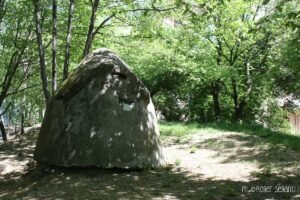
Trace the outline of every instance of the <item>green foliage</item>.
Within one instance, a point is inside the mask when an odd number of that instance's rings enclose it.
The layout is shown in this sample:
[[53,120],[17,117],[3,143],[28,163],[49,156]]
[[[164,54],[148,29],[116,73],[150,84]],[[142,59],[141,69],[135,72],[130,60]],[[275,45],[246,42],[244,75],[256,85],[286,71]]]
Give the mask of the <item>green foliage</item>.
[[164,136],[175,136],[180,137],[195,133],[199,132],[199,128],[197,124],[195,123],[190,123],[186,124],[184,123],[166,122],[161,122],[159,126],[161,135]]
[[266,100],[263,106],[267,106],[261,110],[260,111],[259,115],[260,115],[259,119],[259,123],[266,127],[268,127],[273,130],[278,131],[287,132],[291,130],[290,124],[289,124],[287,120],[288,118],[288,111],[285,110],[279,106],[277,101],[273,100]]
[[201,134],[212,134],[220,132],[239,132],[245,134],[257,136],[265,138],[267,143],[274,145],[281,145],[285,146],[294,150],[300,151],[300,147],[299,145],[300,139],[300,135],[293,135],[289,132],[281,132],[272,130],[256,124],[247,124],[227,123],[223,122],[198,124],[199,123],[186,123],[164,122],[160,122],[160,132],[162,136],[175,136],[183,138],[192,134],[198,133]]
[[194,153],[199,149],[195,146],[192,146],[190,150],[190,153]]
[[175,165],[178,166],[181,164],[181,160],[180,159],[176,159],[175,161]]
[[[155,14],[142,18],[140,24],[144,29],[134,28],[135,34],[120,40],[125,47],[117,47],[127,62],[149,88],[157,108],[164,115],[166,119],[174,121],[187,120],[207,122],[215,120],[213,91],[217,92],[219,99],[221,119],[231,121],[239,120],[248,121],[254,121],[257,117],[264,99],[274,96],[277,90],[274,86],[274,75],[279,71],[273,60],[277,55],[277,46],[276,41],[279,37],[277,28],[279,22],[269,20],[270,16],[262,12],[278,5],[271,4],[265,5],[258,1],[237,1],[231,2],[225,1],[221,2],[217,1],[203,2],[191,6],[188,2],[177,1],[175,5],[183,5],[187,7],[178,10],[175,15],[170,13],[162,17]],[[175,22],[179,21],[181,25],[173,27],[164,24],[164,19],[171,19]],[[201,11],[196,12],[195,7],[204,9],[204,16]],[[179,103],[185,104],[184,108],[180,108]],[[126,45],[130,40],[130,46]],[[233,92],[237,93],[235,98]],[[157,19],[150,18],[154,16]]]
[[[262,105],[266,99],[275,99],[283,93],[300,94],[299,71],[299,5],[296,0],[286,1],[237,0],[233,1],[227,0],[173,1],[159,0],[138,1],[130,0],[113,2],[107,1],[101,1],[96,15],[95,26],[99,26],[108,16],[115,14],[113,18],[100,29],[93,42],[92,49],[107,47],[118,53],[145,84],[149,90],[157,110],[164,115],[166,120],[181,121],[213,122],[217,120],[229,122],[248,122],[263,121],[268,127],[278,130],[286,129],[285,111],[270,103],[270,117],[262,114]],[[12,101],[13,106],[7,111],[11,120],[17,123],[20,119],[20,112],[28,113],[27,122],[34,123],[41,120],[44,107],[41,94],[37,45],[35,41],[33,5],[31,1],[6,1],[7,10],[1,23],[0,35],[1,45],[0,75],[3,81],[11,55],[25,43],[24,36],[30,32],[30,38],[22,59],[30,61],[28,79],[24,80],[24,69],[18,68],[9,92],[14,92],[22,88],[37,86],[8,97],[2,107],[4,108]],[[89,26],[91,10],[90,2],[86,0],[75,1],[71,47],[70,71],[74,70],[82,58],[82,54]],[[58,85],[61,85],[62,74],[65,52],[69,1],[58,1],[58,32],[57,39]],[[43,37],[47,64],[48,79],[51,80],[51,44],[52,32],[51,1],[41,0]],[[20,35],[16,41],[16,34]]]

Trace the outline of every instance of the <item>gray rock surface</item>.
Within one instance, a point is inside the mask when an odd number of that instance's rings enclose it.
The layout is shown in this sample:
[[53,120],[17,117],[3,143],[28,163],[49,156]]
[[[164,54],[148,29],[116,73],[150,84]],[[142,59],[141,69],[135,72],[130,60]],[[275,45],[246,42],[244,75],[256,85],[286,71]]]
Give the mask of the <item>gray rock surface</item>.
[[51,99],[42,124],[34,157],[38,162],[58,166],[94,166],[106,168],[139,168],[158,167],[162,165],[163,159],[159,137],[159,132],[153,104],[150,97],[149,92],[142,82],[131,72],[126,64],[114,53],[107,49],[98,49],[91,54],[82,61],[74,73],[69,76],[69,77]]

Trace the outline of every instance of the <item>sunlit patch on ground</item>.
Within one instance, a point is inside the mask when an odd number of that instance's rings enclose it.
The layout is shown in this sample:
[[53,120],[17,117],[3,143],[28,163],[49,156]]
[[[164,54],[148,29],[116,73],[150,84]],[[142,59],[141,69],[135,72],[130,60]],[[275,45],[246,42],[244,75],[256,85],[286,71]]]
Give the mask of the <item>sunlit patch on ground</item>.
[[[12,142],[0,145],[0,199],[81,199],[166,199],[170,200],[181,199],[249,199],[256,198],[299,199],[300,167],[300,153],[279,145],[275,146],[270,144],[260,137],[246,135],[241,133],[213,131],[209,133],[201,132],[184,137],[169,136],[163,137],[164,151],[167,163],[165,167],[161,169],[134,171],[111,169],[113,170],[105,170],[94,168],[84,168],[66,169],[37,166],[33,161],[32,157],[37,131],[32,131],[20,137],[16,137]],[[275,184],[297,186],[299,191],[292,193],[252,193],[242,192],[242,187],[269,185],[277,185]]]
[[25,170],[26,166],[26,164],[30,161],[28,160],[18,160],[18,157],[15,155],[12,155],[8,156],[0,156],[1,163],[0,166],[0,175],[5,175],[11,173],[21,173]]

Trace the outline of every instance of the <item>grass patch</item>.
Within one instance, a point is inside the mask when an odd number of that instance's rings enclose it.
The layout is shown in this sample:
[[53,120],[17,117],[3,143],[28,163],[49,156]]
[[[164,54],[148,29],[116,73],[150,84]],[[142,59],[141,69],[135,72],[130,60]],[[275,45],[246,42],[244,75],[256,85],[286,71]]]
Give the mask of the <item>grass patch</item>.
[[210,132],[214,132],[215,130],[214,128],[196,123],[187,123],[169,122],[160,122],[159,127],[161,136],[173,136],[182,137],[201,132],[210,133]]
[[197,124],[193,123],[188,123],[190,124],[185,123],[167,122],[161,122],[159,126],[161,135],[164,136],[175,136],[180,137],[195,133],[197,133],[199,130]]
[[175,165],[178,166],[181,164],[181,160],[180,159],[176,159],[175,161]]
[[219,123],[209,123],[205,124],[191,123],[164,122],[160,122],[160,132],[162,136],[174,136],[181,137],[188,136],[192,134],[199,133],[204,134],[211,133],[211,134],[222,131],[223,132],[240,132],[245,134],[258,136],[266,139],[267,142],[272,144],[279,145],[283,145],[293,150],[300,151],[300,135],[293,135],[288,133],[280,132],[273,131],[271,130],[255,124],[245,124]]
[[213,124],[213,128],[214,127],[219,130],[226,131],[231,131],[244,133],[250,135],[255,135],[266,139],[269,143],[277,145],[280,144],[297,151],[300,151],[300,135],[293,135],[288,133],[280,132],[273,131],[271,130],[255,124],[228,124],[221,123],[217,124]]
[[196,153],[197,149],[198,150],[196,146],[192,146],[190,150],[190,153]]

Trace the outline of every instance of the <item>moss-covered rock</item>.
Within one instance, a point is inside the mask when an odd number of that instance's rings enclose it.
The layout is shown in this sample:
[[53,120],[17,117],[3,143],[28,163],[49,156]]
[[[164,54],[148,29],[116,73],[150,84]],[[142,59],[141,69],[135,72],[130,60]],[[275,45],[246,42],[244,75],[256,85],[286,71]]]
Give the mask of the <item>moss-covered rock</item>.
[[153,104],[150,97],[149,92],[142,82],[131,72],[126,64],[115,54],[107,49],[100,49],[95,51],[83,60],[79,65],[77,69],[63,84],[53,97],[52,97],[41,128],[34,157],[38,162],[58,166],[95,166],[107,168],[117,167],[120,168],[137,168],[158,167],[162,164],[163,160],[159,138],[159,132]]

